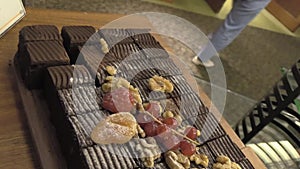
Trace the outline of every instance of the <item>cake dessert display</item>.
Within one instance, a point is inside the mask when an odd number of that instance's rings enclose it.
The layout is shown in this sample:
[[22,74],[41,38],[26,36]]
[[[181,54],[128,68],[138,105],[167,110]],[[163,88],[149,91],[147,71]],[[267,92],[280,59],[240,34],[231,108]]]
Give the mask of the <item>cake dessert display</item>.
[[15,64],[28,90],[38,89],[42,92],[50,113],[48,118],[54,128],[63,156],[68,168],[73,169],[102,169],[106,168],[127,169],[152,168],[163,169],[167,168],[172,169],[204,168],[221,169],[252,169],[252,165],[242,152],[226,133],[216,118],[203,103],[201,99],[189,84],[169,54],[149,31],[149,29],[125,29],[107,28],[96,31],[92,26],[64,26],[61,31],[61,36],[55,26],[45,25],[24,27],[20,32],[19,48],[15,58]]

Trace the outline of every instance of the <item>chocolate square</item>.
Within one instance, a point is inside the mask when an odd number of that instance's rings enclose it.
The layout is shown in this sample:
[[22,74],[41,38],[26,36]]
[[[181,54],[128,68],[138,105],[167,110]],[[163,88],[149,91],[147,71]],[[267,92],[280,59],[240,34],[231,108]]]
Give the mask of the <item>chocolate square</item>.
[[111,54],[115,56],[121,61],[124,60],[141,59],[143,58],[142,53],[138,47],[133,43],[126,43],[122,44],[117,44],[111,47],[109,53],[113,53]]
[[20,55],[19,58],[20,68],[23,79],[26,85],[29,89],[38,89],[42,87],[42,80],[45,73],[47,67],[52,66],[65,65],[69,64],[69,59],[61,43],[57,41],[38,41],[34,42],[29,42],[25,44],[24,49],[25,52]]
[[[99,39],[99,36],[97,36],[95,28],[91,26],[64,26],[61,31],[61,35],[63,38],[63,43],[65,48],[68,53],[69,56],[72,64],[76,63],[77,58],[79,53],[78,46],[82,46],[89,40],[89,42],[94,43],[100,43],[96,40]],[[89,39],[90,37],[91,39],[90,41]]]
[[60,36],[59,31],[56,26],[52,25],[35,25],[31,26],[26,26],[21,29],[19,33],[19,44],[22,44],[26,42],[39,41],[62,41],[62,37]]
[[56,89],[56,90],[65,89],[83,86],[92,86],[94,81],[93,80],[89,72],[86,68],[85,66],[79,65],[73,66],[69,65],[66,65],[62,66],[58,66],[48,67],[47,70],[46,79],[45,77],[46,83],[45,90],[47,90],[47,88],[52,87]]

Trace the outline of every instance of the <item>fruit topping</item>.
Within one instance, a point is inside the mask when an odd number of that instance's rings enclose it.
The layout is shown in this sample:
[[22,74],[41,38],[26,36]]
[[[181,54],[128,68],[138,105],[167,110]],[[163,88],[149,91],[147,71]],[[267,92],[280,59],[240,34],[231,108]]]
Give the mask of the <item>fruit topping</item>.
[[114,114],[113,114],[100,121],[93,130],[91,134],[91,138],[95,143],[100,144],[112,144],[110,143],[122,144],[128,142],[132,137],[136,135],[137,131],[137,123],[133,115],[127,112],[122,112]]
[[130,112],[134,107],[134,99],[132,95],[130,94],[129,90],[123,87],[119,87],[121,88],[116,89],[111,92],[109,92],[104,95],[103,100],[102,106],[106,109],[114,113],[119,112]]

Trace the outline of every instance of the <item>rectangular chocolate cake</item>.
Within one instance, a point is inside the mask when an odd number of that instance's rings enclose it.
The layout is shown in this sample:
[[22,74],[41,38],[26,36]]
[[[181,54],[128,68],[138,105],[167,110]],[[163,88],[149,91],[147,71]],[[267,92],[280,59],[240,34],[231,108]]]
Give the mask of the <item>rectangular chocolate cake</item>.
[[[153,168],[159,169],[168,168],[211,168],[217,162],[217,157],[224,155],[244,168],[252,169],[253,167],[246,157],[226,133],[216,118],[203,103],[201,99],[188,83],[181,71],[169,57],[168,53],[150,33],[148,29],[106,29],[100,30],[89,44],[83,45],[95,32],[95,28],[88,26],[64,26],[61,33],[63,38],[64,48],[54,26],[33,26],[23,29],[20,33],[20,43],[24,44],[24,52],[18,52],[16,59],[20,64],[19,71],[23,72],[23,78],[29,89],[41,87],[44,83],[43,90],[51,114],[49,118],[55,128],[57,137],[66,162],[69,169],[102,169],[107,168],[126,169]],[[135,120],[134,133],[125,143],[119,144],[113,142],[109,144],[101,144],[93,139],[92,133],[101,125],[111,125],[104,135],[95,135],[104,138],[119,137],[117,133],[110,132],[122,128],[120,136],[125,133],[125,128],[131,122],[126,118],[117,118],[110,121],[105,121],[109,118],[117,116],[123,113],[116,108],[116,104],[121,104],[121,109],[130,108],[126,113]],[[70,55],[71,63],[77,61],[78,65],[68,65],[70,61],[64,47]],[[204,158],[202,162],[196,161],[200,156]],[[40,31],[41,36],[36,35]],[[120,120],[120,125],[116,122]]]

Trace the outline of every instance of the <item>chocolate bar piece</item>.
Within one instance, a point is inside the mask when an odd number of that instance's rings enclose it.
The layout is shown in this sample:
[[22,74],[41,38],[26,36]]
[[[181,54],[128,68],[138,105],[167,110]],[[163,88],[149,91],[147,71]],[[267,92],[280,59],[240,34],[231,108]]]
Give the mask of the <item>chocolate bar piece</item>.
[[73,66],[69,65],[66,65],[62,66],[56,66],[47,68],[47,74],[45,80],[47,80],[45,88],[46,91],[49,85],[57,90],[64,89],[66,89],[74,87],[93,85],[93,79],[90,74],[88,70],[84,66],[80,65],[75,65]]
[[25,44],[24,49],[24,53],[22,53],[19,57],[19,63],[23,63],[19,65],[20,67],[22,77],[26,85],[29,89],[38,89],[42,87],[42,80],[44,76],[47,67],[53,66],[64,65],[70,64],[69,63],[69,59],[61,43],[57,41],[38,41],[34,42],[29,42]]
[[62,41],[62,37],[60,36],[59,31],[56,26],[52,25],[34,25],[32,26],[26,26],[21,29],[19,33],[19,44],[22,44],[26,42],[39,41],[51,41],[49,40],[58,41]]
[[245,156],[237,146],[235,143],[233,143],[229,136],[226,135],[224,136],[209,142],[207,144],[209,147],[215,158],[221,155],[224,155],[230,158],[233,162],[237,162],[241,161],[245,159]]
[[118,60],[122,61],[123,60],[141,59],[145,58],[140,50],[134,43],[125,43],[123,44],[117,44],[110,48],[109,54],[110,53],[111,53],[115,56],[116,56]]
[[[63,38],[63,43],[66,50],[70,58],[71,64],[75,64],[79,53],[78,46],[82,46],[89,40],[89,42],[93,43],[97,43],[97,39],[99,39],[99,36],[97,36],[95,28],[91,26],[64,26],[61,31],[61,35]],[[91,39],[90,41],[89,39],[90,37]]]

